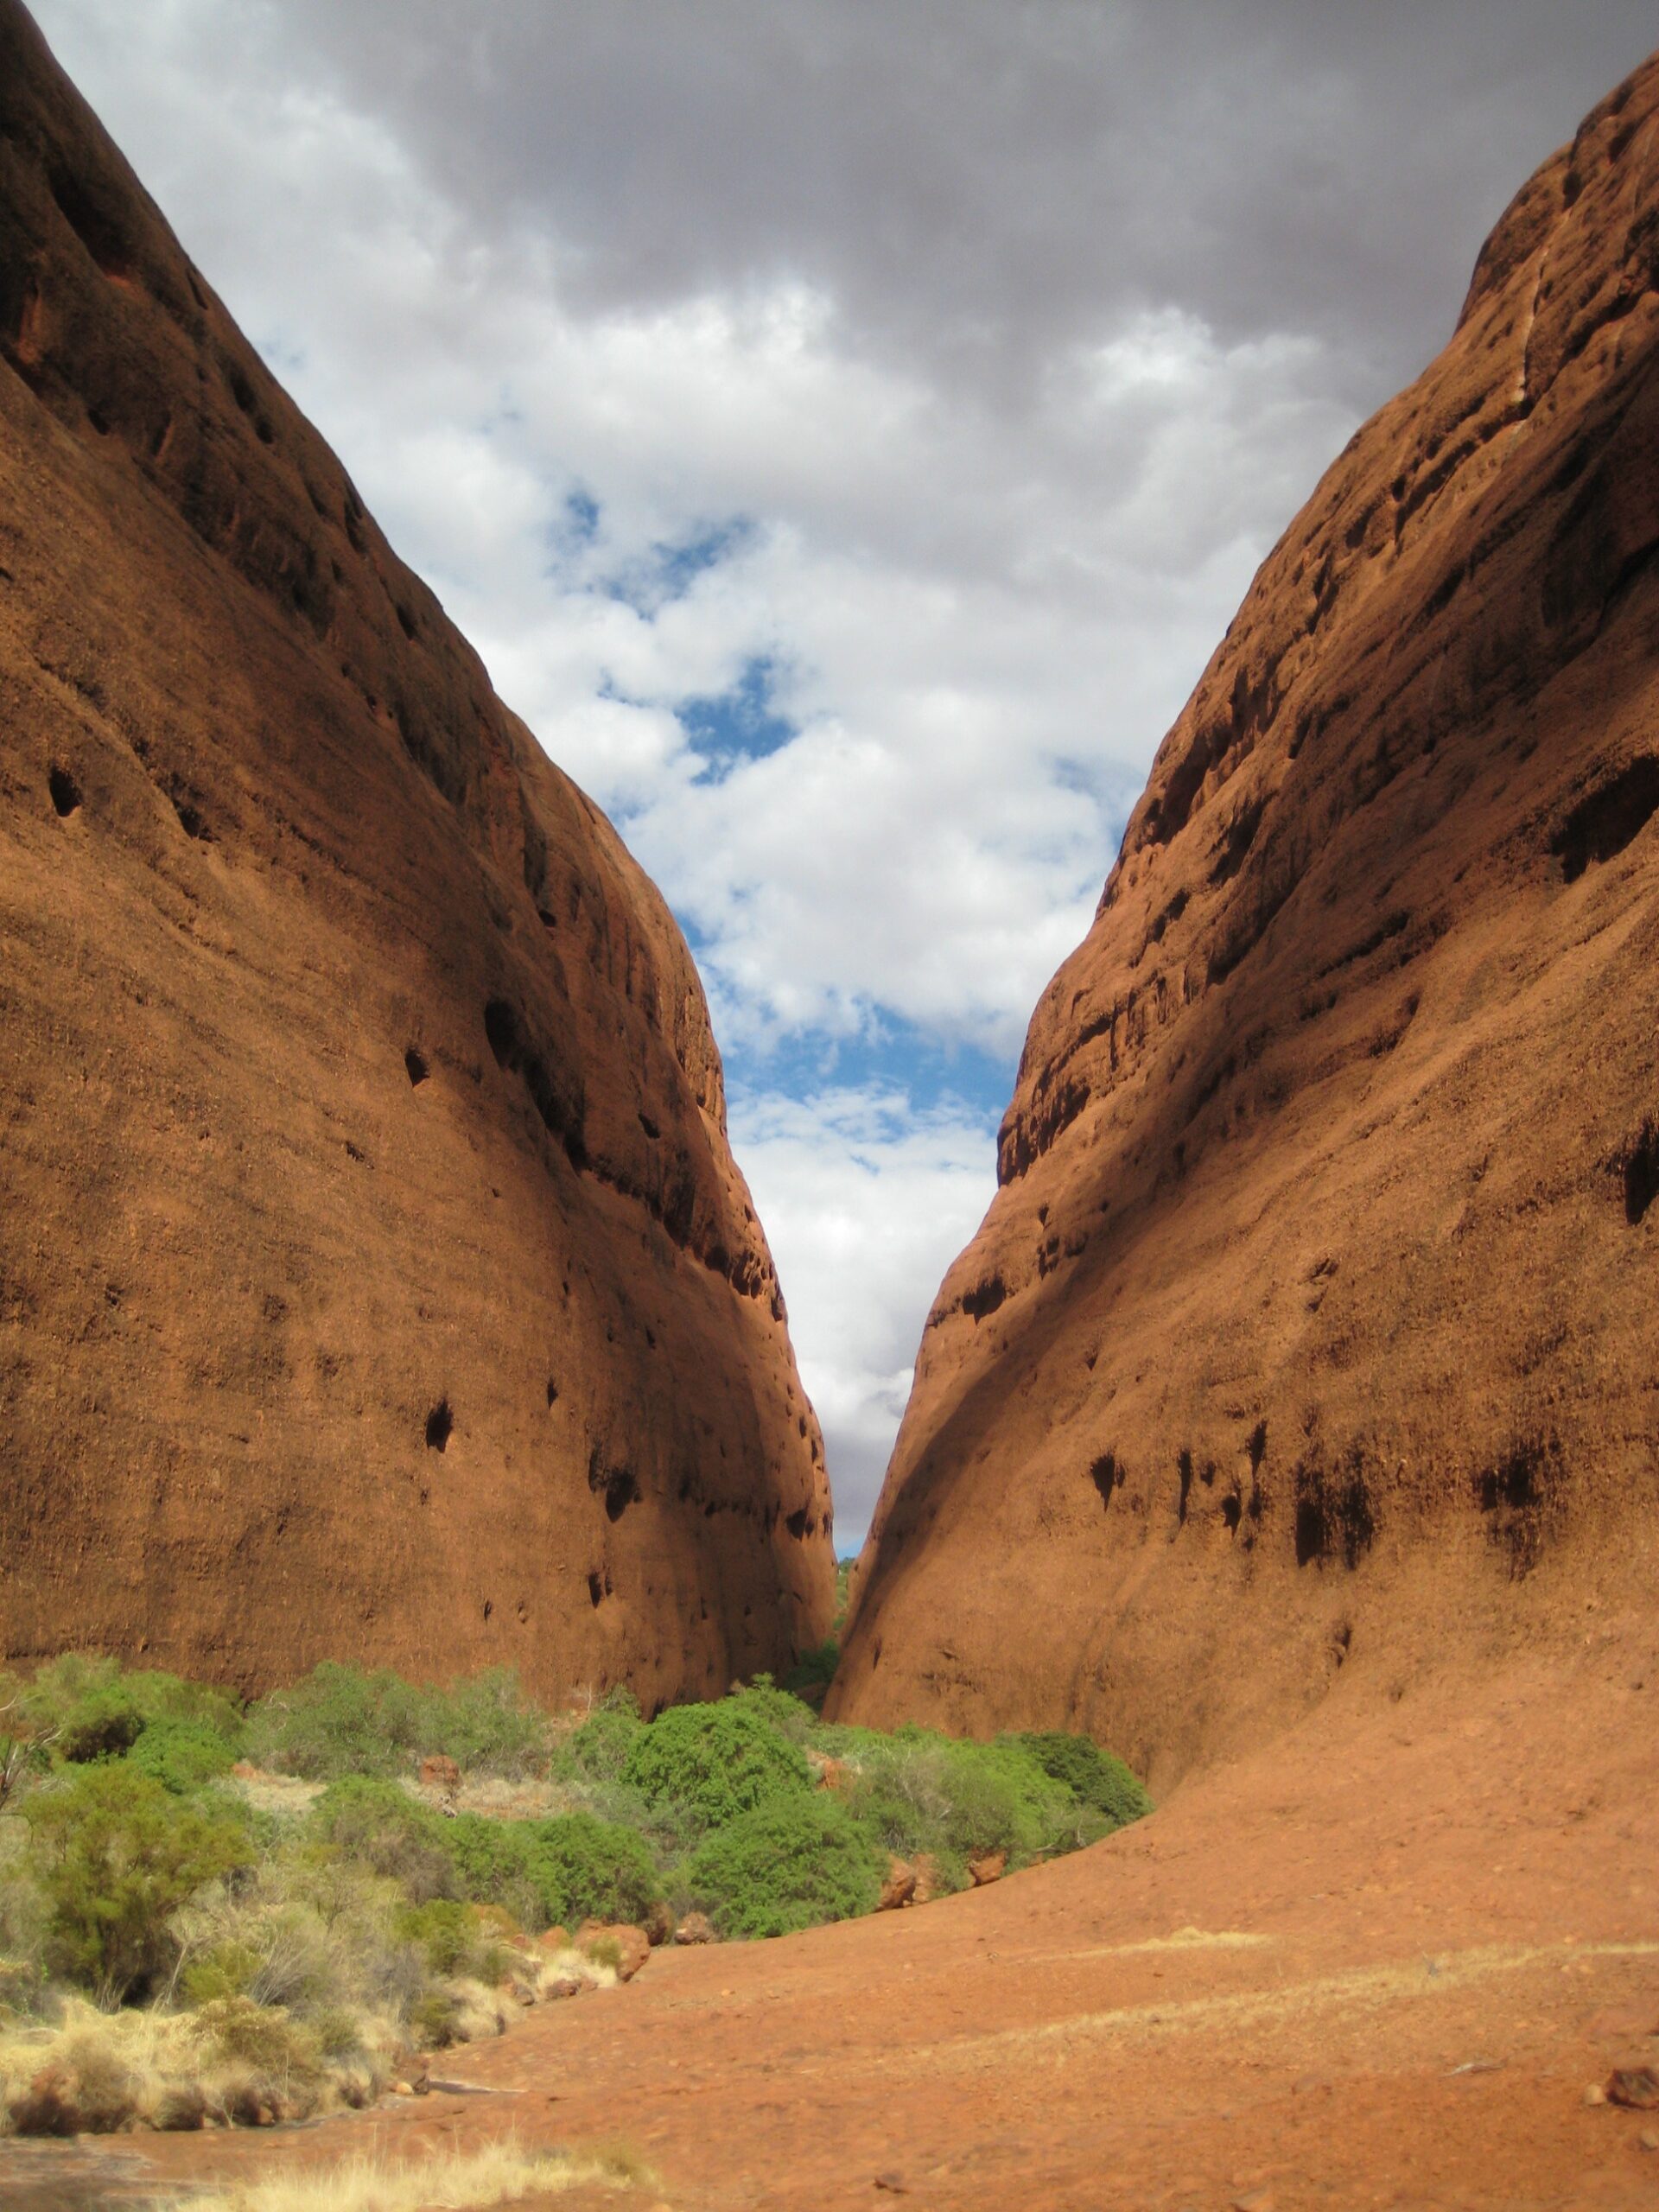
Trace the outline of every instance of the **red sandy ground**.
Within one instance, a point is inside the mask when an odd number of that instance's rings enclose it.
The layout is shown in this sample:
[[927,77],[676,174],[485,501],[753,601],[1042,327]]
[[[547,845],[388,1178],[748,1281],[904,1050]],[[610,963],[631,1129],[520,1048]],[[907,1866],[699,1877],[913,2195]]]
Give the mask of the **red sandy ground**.
[[774,1943],[658,1954],[633,1986],[535,2012],[501,2041],[448,2054],[443,2068],[491,2094],[434,2096],[276,2135],[127,2139],[117,2146],[12,2146],[13,2184],[41,2185],[127,2169],[151,2187],[347,2155],[377,2142],[410,2153],[515,2130],[526,2143],[628,2144],[657,2177],[632,2202],[686,2212],[836,2212],[903,2200],[923,2212],[1106,2212],[1107,2208],[1456,2207],[1486,2212],[1659,2205],[1659,2116],[1585,2102],[1614,2066],[1659,2056],[1659,1634],[1649,1621],[1588,1615],[1576,1655],[1512,1661],[1473,1689],[1449,1680],[1414,1684],[1396,1700],[1356,1679],[1276,1748],[1186,1783],[1150,1820],[1099,1849],[974,1895]]

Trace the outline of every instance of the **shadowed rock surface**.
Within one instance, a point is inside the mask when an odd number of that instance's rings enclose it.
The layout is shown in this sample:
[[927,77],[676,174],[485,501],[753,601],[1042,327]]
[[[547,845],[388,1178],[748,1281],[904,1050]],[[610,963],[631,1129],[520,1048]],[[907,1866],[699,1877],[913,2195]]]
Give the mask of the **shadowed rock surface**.
[[1487,1662],[1524,1634],[1576,1634],[1598,1592],[1627,1587],[1650,1607],[1659,1503],[1659,62],[1649,62],[1526,185],[1485,245],[1452,342],[1418,382],[1359,431],[1274,551],[1156,760],[1089,933],[1038,1006],[1000,1141],[999,1195],[929,1315],[908,1410],[860,1573],[834,1713],[857,1720],[1084,1726],[1160,1782],[1281,1726],[1351,1669],[1389,1694],[1422,1667]]
[[235,328],[16,3],[0,0],[0,1648],[14,1657],[85,1644],[258,1687],[334,1656],[393,1664],[420,1676],[511,1662],[541,1692],[626,1677],[647,1701],[722,1688],[823,1635],[834,1599],[830,1505],[817,1426],[797,1377],[774,1269],[726,1139],[721,1071],[692,960],[663,902],[605,820],[495,698],[480,663],[383,538],[337,462]]

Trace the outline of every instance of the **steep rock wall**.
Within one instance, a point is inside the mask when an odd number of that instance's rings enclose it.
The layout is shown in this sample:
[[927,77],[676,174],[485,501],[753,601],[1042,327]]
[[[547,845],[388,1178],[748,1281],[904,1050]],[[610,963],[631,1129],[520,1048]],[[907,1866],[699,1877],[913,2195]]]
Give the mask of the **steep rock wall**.
[[908,1410],[862,1563],[835,1710],[860,1720],[911,1715],[973,1727],[1065,1721],[1096,1730],[1161,1780],[1283,1724],[1349,1666],[1389,1691],[1422,1667],[1472,1663],[1519,1634],[1580,1632],[1587,1607],[1650,1601],[1659,1504],[1659,60],[1611,96],[1521,192],[1483,250],[1453,340],[1419,381],[1358,432],[1270,556],[1153,767],[1088,935],[1039,1004],[1000,1141],[998,1197],[929,1314]]
[[602,817],[495,698],[480,663],[368,517],[342,469],[234,327],[14,0],[0,0],[0,1649],[16,1657],[79,1643],[259,1686],[332,1656],[394,1663],[423,1676],[510,1662],[542,1691],[626,1678],[650,1701],[716,1688],[823,1636],[834,1598],[830,1506],[818,1429],[797,1377],[775,1272],[725,1135],[721,1071],[693,962],[662,900]]

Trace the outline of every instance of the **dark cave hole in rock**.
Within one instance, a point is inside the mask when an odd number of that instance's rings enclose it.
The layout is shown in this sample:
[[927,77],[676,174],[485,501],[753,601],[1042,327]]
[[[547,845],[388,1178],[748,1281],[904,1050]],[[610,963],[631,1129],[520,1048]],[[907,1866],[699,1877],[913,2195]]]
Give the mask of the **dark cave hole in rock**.
[[791,1537],[799,1541],[804,1539],[807,1530],[808,1515],[804,1508],[793,1511],[786,1516],[785,1526]]
[[1178,1503],[1178,1523],[1184,1526],[1187,1519],[1191,1489],[1193,1478],[1193,1463],[1191,1450],[1183,1448],[1178,1455],[1178,1470],[1179,1486]]
[[631,1505],[641,1501],[642,1492],[632,1470],[624,1465],[607,1464],[596,1446],[590,1453],[588,1478],[590,1491],[603,1499],[606,1513],[612,1523],[620,1520]]
[[483,1601],[482,1611],[483,1620],[487,1623],[493,1618],[493,1600],[487,1599]]
[[1224,1498],[1222,1504],[1223,1518],[1230,1532],[1236,1534],[1240,1525],[1243,1509],[1243,1502],[1238,1493],[1235,1492]]
[[196,842],[212,842],[212,835],[200,810],[190,799],[173,795],[172,803],[181,828],[188,837]]
[[1265,1455],[1267,1435],[1266,1421],[1258,1421],[1248,1441],[1247,1449],[1253,1477],[1258,1474]]
[[447,1397],[440,1400],[430,1411],[426,1420],[424,1435],[427,1448],[442,1452],[445,1451],[454,1428],[454,1416]]
[[406,1048],[404,1057],[405,1067],[411,1087],[417,1087],[427,1079],[429,1073],[429,1064],[423,1053],[416,1046],[412,1045]]
[[118,282],[127,280],[130,273],[133,252],[123,221],[104,204],[104,195],[87,182],[62,170],[48,175],[48,190],[66,219],[102,274]]
[[1302,1567],[1324,1557],[1327,1548],[1327,1533],[1323,1506],[1316,1497],[1307,1497],[1298,1500],[1294,1526],[1294,1548],[1297,1565]]
[[412,641],[418,637],[418,627],[414,616],[406,606],[399,602],[394,607],[397,620],[405,638]]
[[1551,842],[1550,853],[1561,860],[1563,880],[1572,884],[1592,864],[1605,863],[1626,849],[1659,809],[1659,756],[1643,756],[1632,761],[1600,788],[1579,803]]
[[1510,1580],[1522,1580],[1540,1561],[1548,1531],[1549,1510],[1560,1474],[1559,1448],[1554,1441],[1534,1438],[1517,1442],[1502,1461],[1476,1475],[1471,1487],[1493,1542],[1507,1552]]
[[1535,1446],[1527,1446],[1519,1448],[1510,1459],[1496,1468],[1484,1471],[1476,1478],[1475,1488],[1480,1509],[1490,1515],[1501,1510],[1522,1510],[1536,1506],[1540,1499],[1540,1455]]
[[661,1132],[658,1123],[641,1109],[638,1116],[641,1128],[647,1138],[654,1141],[660,1138]]
[[226,378],[235,403],[240,411],[251,416],[257,408],[257,397],[251,381],[239,366],[230,363],[226,368]]
[[962,1312],[976,1323],[997,1311],[1004,1301],[1007,1293],[1001,1276],[994,1275],[963,1297]]
[[1659,1193],[1659,1118],[1648,1119],[1624,1163],[1623,1178],[1625,1217],[1630,1226],[1639,1225]]
[[601,1577],[598,1573],[589,1571],[587,1579],[588,1593],[592,1607],[598,1608],[605,1593]]
[[1345,1568],[1353,1572],[1375,1540],[1376,1525],[1370,1492],[1360,1466],[1352,1464],[1333,1476],[1317,1467],[1299,1465],[1295,1472],[1296,1503],[1294,1528],[1295,1560],[1299,1567],[1322,1562],[1339,1552]]
[[1114,1490],[1125,1480],[1125,1472],[1118,1465],[1114,1452],[1109,1451],[1096,1459],[1090,1470],[1090,1477],[1101,1498],[1103,1506],[1109,1507]]
[[73,775],[60,766],[54,766],[49,772],[48,788],[54,810],[60,818],[67,818],[78,810],[82,802],[79,788]]
[[485,1034],[499,1068],[521,1077],[543,1126],[563,1147],[572,1165],[580,1171],[588,1165],[588,1157],[582,1128],[583,1108],[579,1084],[563,1088],[556,1080],[549,1063],[534,1045],[518,1011],[509,1001],[499,998],[489,1000],[484,1009]]
[[554,1379],[550,1376],[546,1384],[546,1406],[550,1410],[557,1402],[559,1395],[558,1386]]
[[102,438],[110,435],[111,424],[107,416],[99,407],[92,406],[87,409],[87,421],[96,434]]

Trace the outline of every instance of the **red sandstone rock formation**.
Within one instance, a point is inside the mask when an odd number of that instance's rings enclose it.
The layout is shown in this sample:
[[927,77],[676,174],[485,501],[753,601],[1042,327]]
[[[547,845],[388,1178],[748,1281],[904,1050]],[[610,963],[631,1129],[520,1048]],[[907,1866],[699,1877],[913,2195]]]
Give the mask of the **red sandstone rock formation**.
[[1522,1631],[1583,1632],[1585,1611],[1624,1589],[1650,1609],[1659,1507],[1659,60],[1606,100],[1519,194],[1484,248],[1454,339],[1419,381],[1356,435],[1267,562],[1154,767],[1088,935],[1037,1008],[1000,1143],[999,1196],[929,1315],[909,1408],[863,1563],[833,1712],[874,1723],[905,1715],[972,1726],[1067,1722],[1096,1731],[1159,1778],[1283,1723],[1349,1668],[1395,1694],[1414,1669],[1478,1661]]
[[817,1428],[796,1375],[772,1260],[726,1142],[721,1067],[693,964],[671,917],[606,821],[494,697],[480,662],[367,517],[346,474],[235,328],[16,3],[0,0],[0,1650],[16,1657],[83,1643],[256,1687],[334,1655],[426,1675],[512,1662],[541,1691],[626,1677],[647,1701],[715,1689],[823,1636],[833,1605],[830,1509]]

